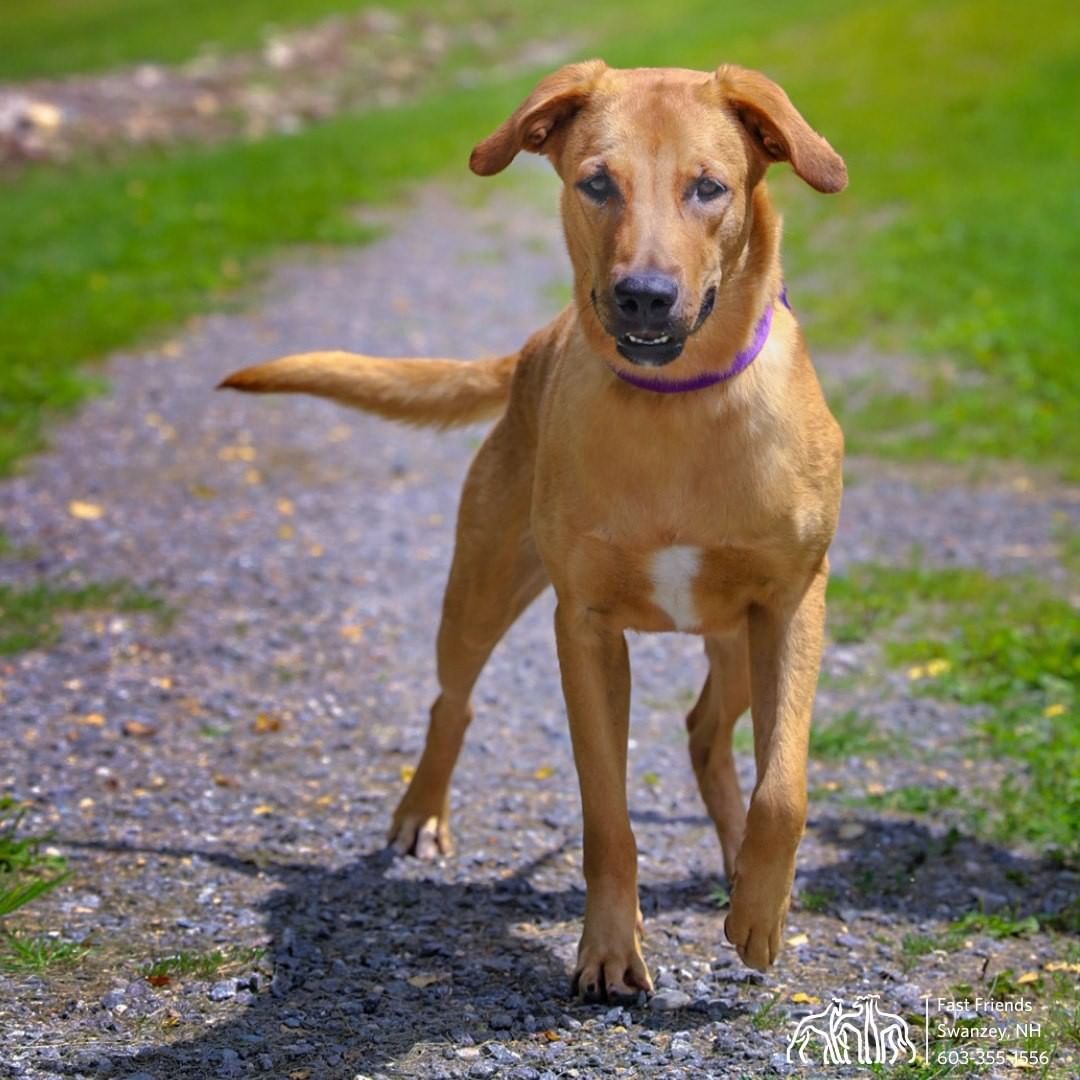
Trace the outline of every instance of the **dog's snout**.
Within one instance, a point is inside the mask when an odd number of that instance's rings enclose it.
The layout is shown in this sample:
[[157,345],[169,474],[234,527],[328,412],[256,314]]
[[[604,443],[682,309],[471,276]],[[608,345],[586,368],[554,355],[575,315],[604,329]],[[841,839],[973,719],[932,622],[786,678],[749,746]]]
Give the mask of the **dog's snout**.
[[623,320],[629,325],[644,329],[662,329],[667,326],[676,303],[679,291],[677,282],[671,276],[658,272],[627,274],[614,285],[613,292],[615,303]]

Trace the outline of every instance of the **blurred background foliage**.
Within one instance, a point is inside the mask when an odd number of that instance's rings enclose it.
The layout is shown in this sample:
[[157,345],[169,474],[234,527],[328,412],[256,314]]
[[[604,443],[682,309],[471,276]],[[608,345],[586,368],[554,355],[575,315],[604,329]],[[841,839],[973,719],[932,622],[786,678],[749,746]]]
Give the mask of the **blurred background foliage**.
[[[990,0],[886,0],[767,0],[752,4],[569,3],[564,0],[460,0],[436,7],[400,0],[378,10],[404,19],[435,18],[446,27],[483,23],[488,46],[447,48],[397,104],[347,111],[285,134],[119,148],[5,169],[0,179],[0,469],[40,444],[43,416],[77,401],[98,384],[84,363],[224,299],[278,246],[362,240],[351,207],[391,197],[416,180],[445,170],[464,176],[468,151],[556,60],[529,61],[529,43],[548,42],[561,60],[598,54],[614,65],[669,64],[709,69],[726,60],[759,67],[777,79],[848,160],[852,187],[838,198],[822,199],[777,170],[775,186],[787,216],[788,276],[815,348],[867,347],[880,354],[879,375],[836,396],[852,449],[896,456],[967,461],[1015,459],[1076,478],[1080,449],[1073,413],[1080,376],[1073,356],[1080,320],[1072,286],[1078,251],[1077,129],[1080,21],[1065,0],[1018,5]],[[365,6],[340,0],[190,0],[14,0],[0,9],[0,79],[54,78],[139,63],[178,64],[207,53],[261,48],[271,23],[280,31]],[[515,65],[492,62],[492,55],[522,57]]]

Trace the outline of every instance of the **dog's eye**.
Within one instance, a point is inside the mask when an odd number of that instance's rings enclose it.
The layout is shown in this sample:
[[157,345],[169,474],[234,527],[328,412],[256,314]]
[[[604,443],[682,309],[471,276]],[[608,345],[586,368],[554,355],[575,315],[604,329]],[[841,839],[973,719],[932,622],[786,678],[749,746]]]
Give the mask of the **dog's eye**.
[[615,193],[616,189],[613,181],[607,173],[599,172],[576,185],[584,194],[597,203],[603,203]]
[[704,202],[712,201],[727,192],[727,187],[719,181],[709,177],[704,177],[697,182],[694,189],[698,199]]

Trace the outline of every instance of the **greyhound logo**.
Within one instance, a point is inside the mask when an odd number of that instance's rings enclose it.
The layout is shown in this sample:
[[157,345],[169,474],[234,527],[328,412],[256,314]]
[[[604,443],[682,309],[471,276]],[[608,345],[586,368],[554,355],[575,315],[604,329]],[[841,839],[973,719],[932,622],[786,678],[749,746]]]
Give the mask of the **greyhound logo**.
[[911,1039],[907,1023],[901,1016],[879,1009],[878,995],[866,995],[856,999],[854,1007],[848,1009],[840,999],[834,999],[821,1012],[810,1014],[799,1021],[789,1041],[786,1056],[790,1063],[812,1064],[806,1052],[811,1041],[821,1045],[822,1065],[857,1064],[896,1064],[900,1059],[913,1064],[918,1053]]

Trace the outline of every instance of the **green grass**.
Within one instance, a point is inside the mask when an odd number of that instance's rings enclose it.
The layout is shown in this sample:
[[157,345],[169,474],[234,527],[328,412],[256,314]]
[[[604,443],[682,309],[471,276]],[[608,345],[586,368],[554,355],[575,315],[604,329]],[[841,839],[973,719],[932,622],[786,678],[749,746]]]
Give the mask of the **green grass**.
[[0,584],[0,656],[52,644],[59,637],[62,615],[90,611],[102,611],[152,614],[160,621],[167,622],[172,615],[171,609],[161,600],[124,582],[97,583],[78,586],[64,586],[42,582],[26,588]]
[[0,935],[0,970],[18,974],[27,973],[39,974],[47,970],[76,964],[90,952],[89,946],[44,935],[30,935],[5,933]]
[[174,979],[189,975],[202,979],[208,979],[247,967],[259,960],[265,953],[265,949],[257,947],[230,946],[203,953],[183,951],[145,963],[140,970],[143,977],[154,980]]
[[880,794],[855,797],[848,797],[845,801],[852,805],[868,806],[877,809],[886,809],[908,814],[925,814],[936,813],[956,806],[962,802],[962,794],[956,787],[949,785],[934,786],[926,785],[903,785]]
[[[873,722],[860,716],[855,710],[848,710],[830,721],[813,724],[810,736],[810,756],[825,760],[839,760],[850,757],[872,754],[889,748],[890,743],[875,732]],[[895,739],[892,744],[895,750]]]
[[14,973],[43,971],[47,968],[75,962],[87,951],[85,947],[44,935],[29,935],[10,928],[6,919],[62,885],[70,877],[65,858],[45,851],[51,835],[28,833],[22,826],[28,808],[9,796],[0,796],[0,969]]
[[801,911],[819,913],[827,912],[835,901],[835,897],[831,892],[824,890],[803,889],[798,893],[797,900],[798,906]]
[[[0,81],[88,72],[149,61],[175,63],[188,59],[208,44],[228,50],[258,46],[267,27],[291,27],[332,14],[374,7],[375,3],[358,0],[228,0],[189,0],[180,6],[171,0],[8,0],[0,17]],[[417,7],[415,0],[377,0],[381,9]]]
[[[982,0],[898,0],[886,6],[831,0],[720,7],[704,0],[666,8],[644,3],[581,5],[527,2],[514,6],[514,32],[540,35],[569,25],[613,64],[673,63],[710,68],[725,58],[763,67],[780,79],[849,160],[853,187],[838,200],[812,196],[788,178],[775,185],[789,214],[788,245],[800,312],[811,324],[811,341],[839,344],[869,337],[889,348],[931,356],[941,379],[925,401],[877,399],[847,416],[853,447],[907,455],[964,459],[988,454],[1063,465],[1080,461],[1078,426],[1070,422],[1078,375],[1071,358],[1080,312],[1067,293],[1076,256],[1075,126],[1061,122],[1061,103],[1075,99],[1080,70],[1071,60],[1080,28],[1065,0],[1025,8]],[[0,470],[41,444],[42,420],[99,387],[82,363],[223,300],[276,249],[286,245],[356,242],[365,234],[344,212],[350,204],[387,199],[405,184],[453,165],[462,176],[470,146],[504,116],[533,80],[526,76],[471,90],[450,87],[413,106],[342,118],[290,138],[138,159],[120,167],[36,171],[5,187],[0,207]],[[186,5],[180,21],[165,2],[94,0],[36,5],[24,0],[0,17],[7,63],[83,66],[162,49],[175,58],[208,34],[227,44],[250,43],[262,18],[286,11],[284,2]],[[288,5],[291,16],[307,19],[334,5],[308,0]],[[977,383],[945,377],[956,366],[979,375]]]
[[782,994],[776,991],[768,1001],[760,1005],[753,1013],[751,1019],[752,1028],[757,1031],[771,1030],[781,1026],[787,1021],[787,1014],[781,1006]]
[[1048,585],[1028,578],[992,578],[977,571],[887,567],[866,565],[830,581],[830,617],[834,635],[848,641],[883,637],[886,662],[906,669],[914,692],[979,707],[981,718],[972,725],[971,749],[1021,766],[1006,773],[998,790],[984,793],[981,808],[966,806],[969,800],[953,787],[902,787],[871,798],[873,804],[923,814],[962,804],[996,834],[1060,851],[1072,858],[1080,855],[1080,731],[1075,718],[1080,674],[1080,619],[1074,607]]

